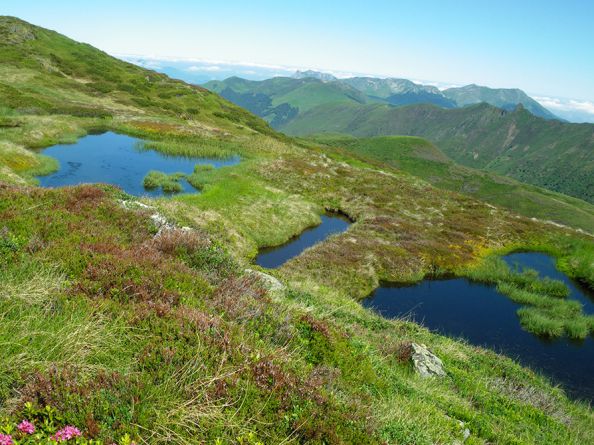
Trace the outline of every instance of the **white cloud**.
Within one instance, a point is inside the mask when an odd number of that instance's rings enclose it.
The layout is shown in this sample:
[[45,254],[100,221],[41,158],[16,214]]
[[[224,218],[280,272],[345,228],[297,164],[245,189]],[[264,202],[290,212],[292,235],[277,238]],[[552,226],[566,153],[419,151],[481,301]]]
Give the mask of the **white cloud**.
[[554,110],[567,111],[577,111],[586,113],[594,115],[594,102],[587,101],[583,101],[572,99],[564,99],[551,97],[541,96],[534,96],[534,99],[538,101],[542,105],[547,108]]
[[195,66],[195,65],[187,68],[188,71],[197,72],[204,72],[202,71],[213,72],[221,71],[224,69],[223,68],[217,65],[213,65]]

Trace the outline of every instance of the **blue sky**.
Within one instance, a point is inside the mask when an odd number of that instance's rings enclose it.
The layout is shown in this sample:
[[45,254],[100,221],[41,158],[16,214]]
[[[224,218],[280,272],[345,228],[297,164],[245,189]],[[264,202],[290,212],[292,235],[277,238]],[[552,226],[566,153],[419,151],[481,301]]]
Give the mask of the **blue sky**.
[[186,57],[217,61],[234,61],[402,77],[458,84],[476,83],[496,87],[519,87],[534,95],[571,98],[594,102],[594,2],[589,0],[539,1],[502,0],[400,1],[301,0],[294,2],[259,0],[193,1],[173,0],[163,1],[105,0],[101,2],[2,0],[0,13],[17,16],[36,24],[54,29],[75,39],[87,42],[110,53]]

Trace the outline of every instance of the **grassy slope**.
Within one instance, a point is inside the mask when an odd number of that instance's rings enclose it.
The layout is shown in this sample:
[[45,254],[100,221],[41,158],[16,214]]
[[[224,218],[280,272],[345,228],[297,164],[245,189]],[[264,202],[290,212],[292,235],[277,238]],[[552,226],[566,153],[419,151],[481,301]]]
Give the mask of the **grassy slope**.
[[317,107],[289,122],[282,130],[290,134],[343,133],[364,137],[386,135],[411,135],[425,137],[438,145],[449,157],[462,164],[510,176],[522,181],[594,202],[594,159],[591,154],[594,141],[594,125],[565,123],[553,120],[549,121],[535,117],[524,109],[508,113],[484,104],[457,109],[446,110],[431,106],[419,105],[394,108],[382,105],[330,105]]
[[[122,208],[118,191],[87,186],[54,190],[7,184],[0,186],[0,271],[2,275],[0,343],[5,347],[0,375],[0,402],[3,413],[17,413],[26,399],[59,407],[68,421],[107,441],[129,431],[150,443],[255,443],[254,436],[266,443],[450,443],[462,437],[459,419],[472,431],[468,443],[590,443],[594,436],[591,409],[570,400],[542,378],[496,354],[430,333],[410,322],[384,320],[362,309],[353,298],[363,296],[383,278],[406,282],[440,270],[461,271],[492,250],[525,247],[547,249],[558,256],[569,273],[594,284],[589,263],[594,245],[574,232],[541,225],[463,196],[435,189],[427,183],[387,166],[380,168],[343,153],[326,154],[317,145],[299,145],[274,134],[258,120],[215,98],[202,101],[201,90],[183,102],[198,113],[172,113],[180,98],[161,99],[159,85],[147,93],[114,92],[90,94],[86,85],[80,106],[94,110],[91,117],[70,116],[64,109],[89,77],[101,75],[82,65],[74,80],[44,69],[47,54],[63,50],[51,63],[62,66],[61,56],[85,64],[68,41],[52,33],[58,48],[28,55],[22,76],[10,77],[11,86],[22,92],[11,119],[19,125],[0,128],[0,141],[23,150],[70,139],[98,126],[155,140],[174,151],[200,154],[203,146],[229,148],[243,157],[240,165],[199,173],[203,194],[151,201],[173,219],[196,229],[155,239],[148,211]],[[357,220],[349,231],[311,249],[275,272],[289,287],[282,294],[268,294],[242,272],[257,246],[277,244],[316,221],[324,207],[342,210]],[[443,359],[449,376],[442,380],[422,380],[411,371],[404,347],[408,341],[424,342]],[[3,163],[9,182],[23,182],[15,167]],[[101,72],[130,69],[109,57]],[[54,105],[34,108],[25,92]],[[31,46],[30,40],[11,46],[13,55]],[[140,79],[152,73],[138,69]],[[135,101],[147,96],[146,107]],[[95,116],[106,110],[110,118]]]
[[326,103],[355,103],[360,104],[376,102],[380,99],[371,99],[356,89],[340,82],[323,82],[317,79],[309,78],[298,79],[282,77],[277,77],[261,81],[252,81],[236,77],[232,77],[223,81],[210,81],[204,85],[207,89],[216,92],[224,97],[249,109],[274,125],[274,119],[277,113],[276,107],[280,106],[285,108],[289,107],[294,110],[295,115]]
[[457,88],[450,88],[443,91],[445,96],[455,101],[460,106],[470,105],[485,102],[492,105],[509,110],[515,108],[517,104],[521,104],[534,115],[542,117],[546,119],[556,119],[556,116],[522,91],[518,89],[495,89],[487,87],[475,85],[475,84]]
[[385,163],[424,179],[436,187],[470,195],[486,202],[509,209],[520,214],[571,226],[594,233],[594,206],[578,199],[519,182],[509,178],[459,165],[450,160],[433,144],[422,138],[406,136],[392,136],[369,138],[355,138],[350,136],[330,135],[322,135],[314,139],[322,143],[344,148],[350,152]]
[[210,81],[204,85],[207,89],[222,94],[227,87],[239,93],[247,93],[262,94],[269,96],[274,106],[285,103],[298,108],[302,113],[316,106],[326,103],[365,103],[369,101],[367,97],[357,90],[339,82],[324,82],[311,78],[298,79],[282,77],[277,77],[261,81],[251,81],[235,77],[221,81]]

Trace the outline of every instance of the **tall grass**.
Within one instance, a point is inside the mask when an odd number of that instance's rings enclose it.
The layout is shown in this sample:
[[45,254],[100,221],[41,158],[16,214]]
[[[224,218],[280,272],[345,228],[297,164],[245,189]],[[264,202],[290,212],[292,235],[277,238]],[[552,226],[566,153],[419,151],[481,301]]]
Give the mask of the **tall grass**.
[[54,269],[35,262],[28,262],[19,266],[7,268],[0,271],[0,347],[2,351],[2,366],[0,370],[0,398],[10,394],[10,387],[6,386],[9,374],[22,373],[51,368],[54,364],[64,367],[73,366],[84,372],[102,369],[115,370],[126,370],[130,364],[123,340],[124,326],[112,319],[108,319],[98,308],[91,309],[86,301],[81,300],[73,301],[67,300],[62,296],[66,281],[64,277]]
[[176,193],[181,192],[183,188],[179,181],[187,176],[183,173],[167,174],[159,171],[151,170],[146,175],[143,180],[143,184],[145,188],[150,190],[160,188],[166,193]]
[[149,141],[136,143],[139,150],[155,150],[170,156],[199,157],[218,159],[227,159],[237,155],[234,144],[225,141],[209,138],[203,138],[196,142],[172,141]]
[[497,257],[488,257],[479,266],[467,271],[465,275],[473,280],[496,285],[499,292],[507,296],[513,301],[527,307],[519,308],[518,313],[522,327],[528,331],[538,335],[553,337],[567,336],[573,338],[583,339],[593,330],[589,318],[584,315],[582,304],[574,300],[568,300],[569,290],[563,282],[546,277],[540,278],[538,272],[530,269],[521,270],[517,269],[511,270],[503,260]]

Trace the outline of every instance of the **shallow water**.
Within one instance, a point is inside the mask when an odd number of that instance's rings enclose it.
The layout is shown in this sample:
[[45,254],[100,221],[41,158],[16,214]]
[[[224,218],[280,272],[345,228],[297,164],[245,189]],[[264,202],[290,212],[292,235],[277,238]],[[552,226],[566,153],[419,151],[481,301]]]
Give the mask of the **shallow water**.
[[321,215],[321,224],[312,228],[307,229],[298,236],[279,246],[266,248],[261,249],[256,259],[256,264],[266,268],[277,268],[293,257],[297,256],[304,250],[324,240],[328,237],[334,234],[343,232],[348,229],[350,223],[346,218],[333,214],[331,215]]
[[[196,164],[212,164],[215,168],[239,163],[239,156],[228,159],[193,158],[177,156],[171,156],[152,150],[139,150],[136,145],[142,141],[136,138],[111,132],[96,135],[89,135],[79,139],[75,144],[56,145],[43,150],[43,154],[57,159],[61,165],[58,171],[49,175],[38,177],[41,187],[56,187],[89,183],[107,183],[115,185],[130,194],[138,196],[162,196],[166,194],[160,189],[146,190],[143,185],[143,179],[150,170],[157,170],[169,174],[179,172],[188,174],[192,173]],[[191,186],[186,180],[180,180],[184,193],[197,193],[196,189]]]
[[[430,329],[452,337],[463,337],[473,344],[487,347],[504,354],[548,376],[555,382],[561,384],[572,397],[594,401],[594,339],[589,337],[583,341],[575,341],[567,339],[547,340],[522,330],[516,312],[520,306],[496,291],[494,287],[473,283],[465,279],[457,278],[442,280],[426,280],[413,286],[401,287],[385,285],[377,289],[363,303],[364,307],[373,308],[387,318],[410,317]],[[505,262],[538,270],[540,275],[562,280],[567,283],[571,291],[570,297],[585,302],[584,309],[587,314],[592,306],[592,299],[584,290],[555,269],[554,260],[546,255],[535,253],[518,253],[504,257]]]

